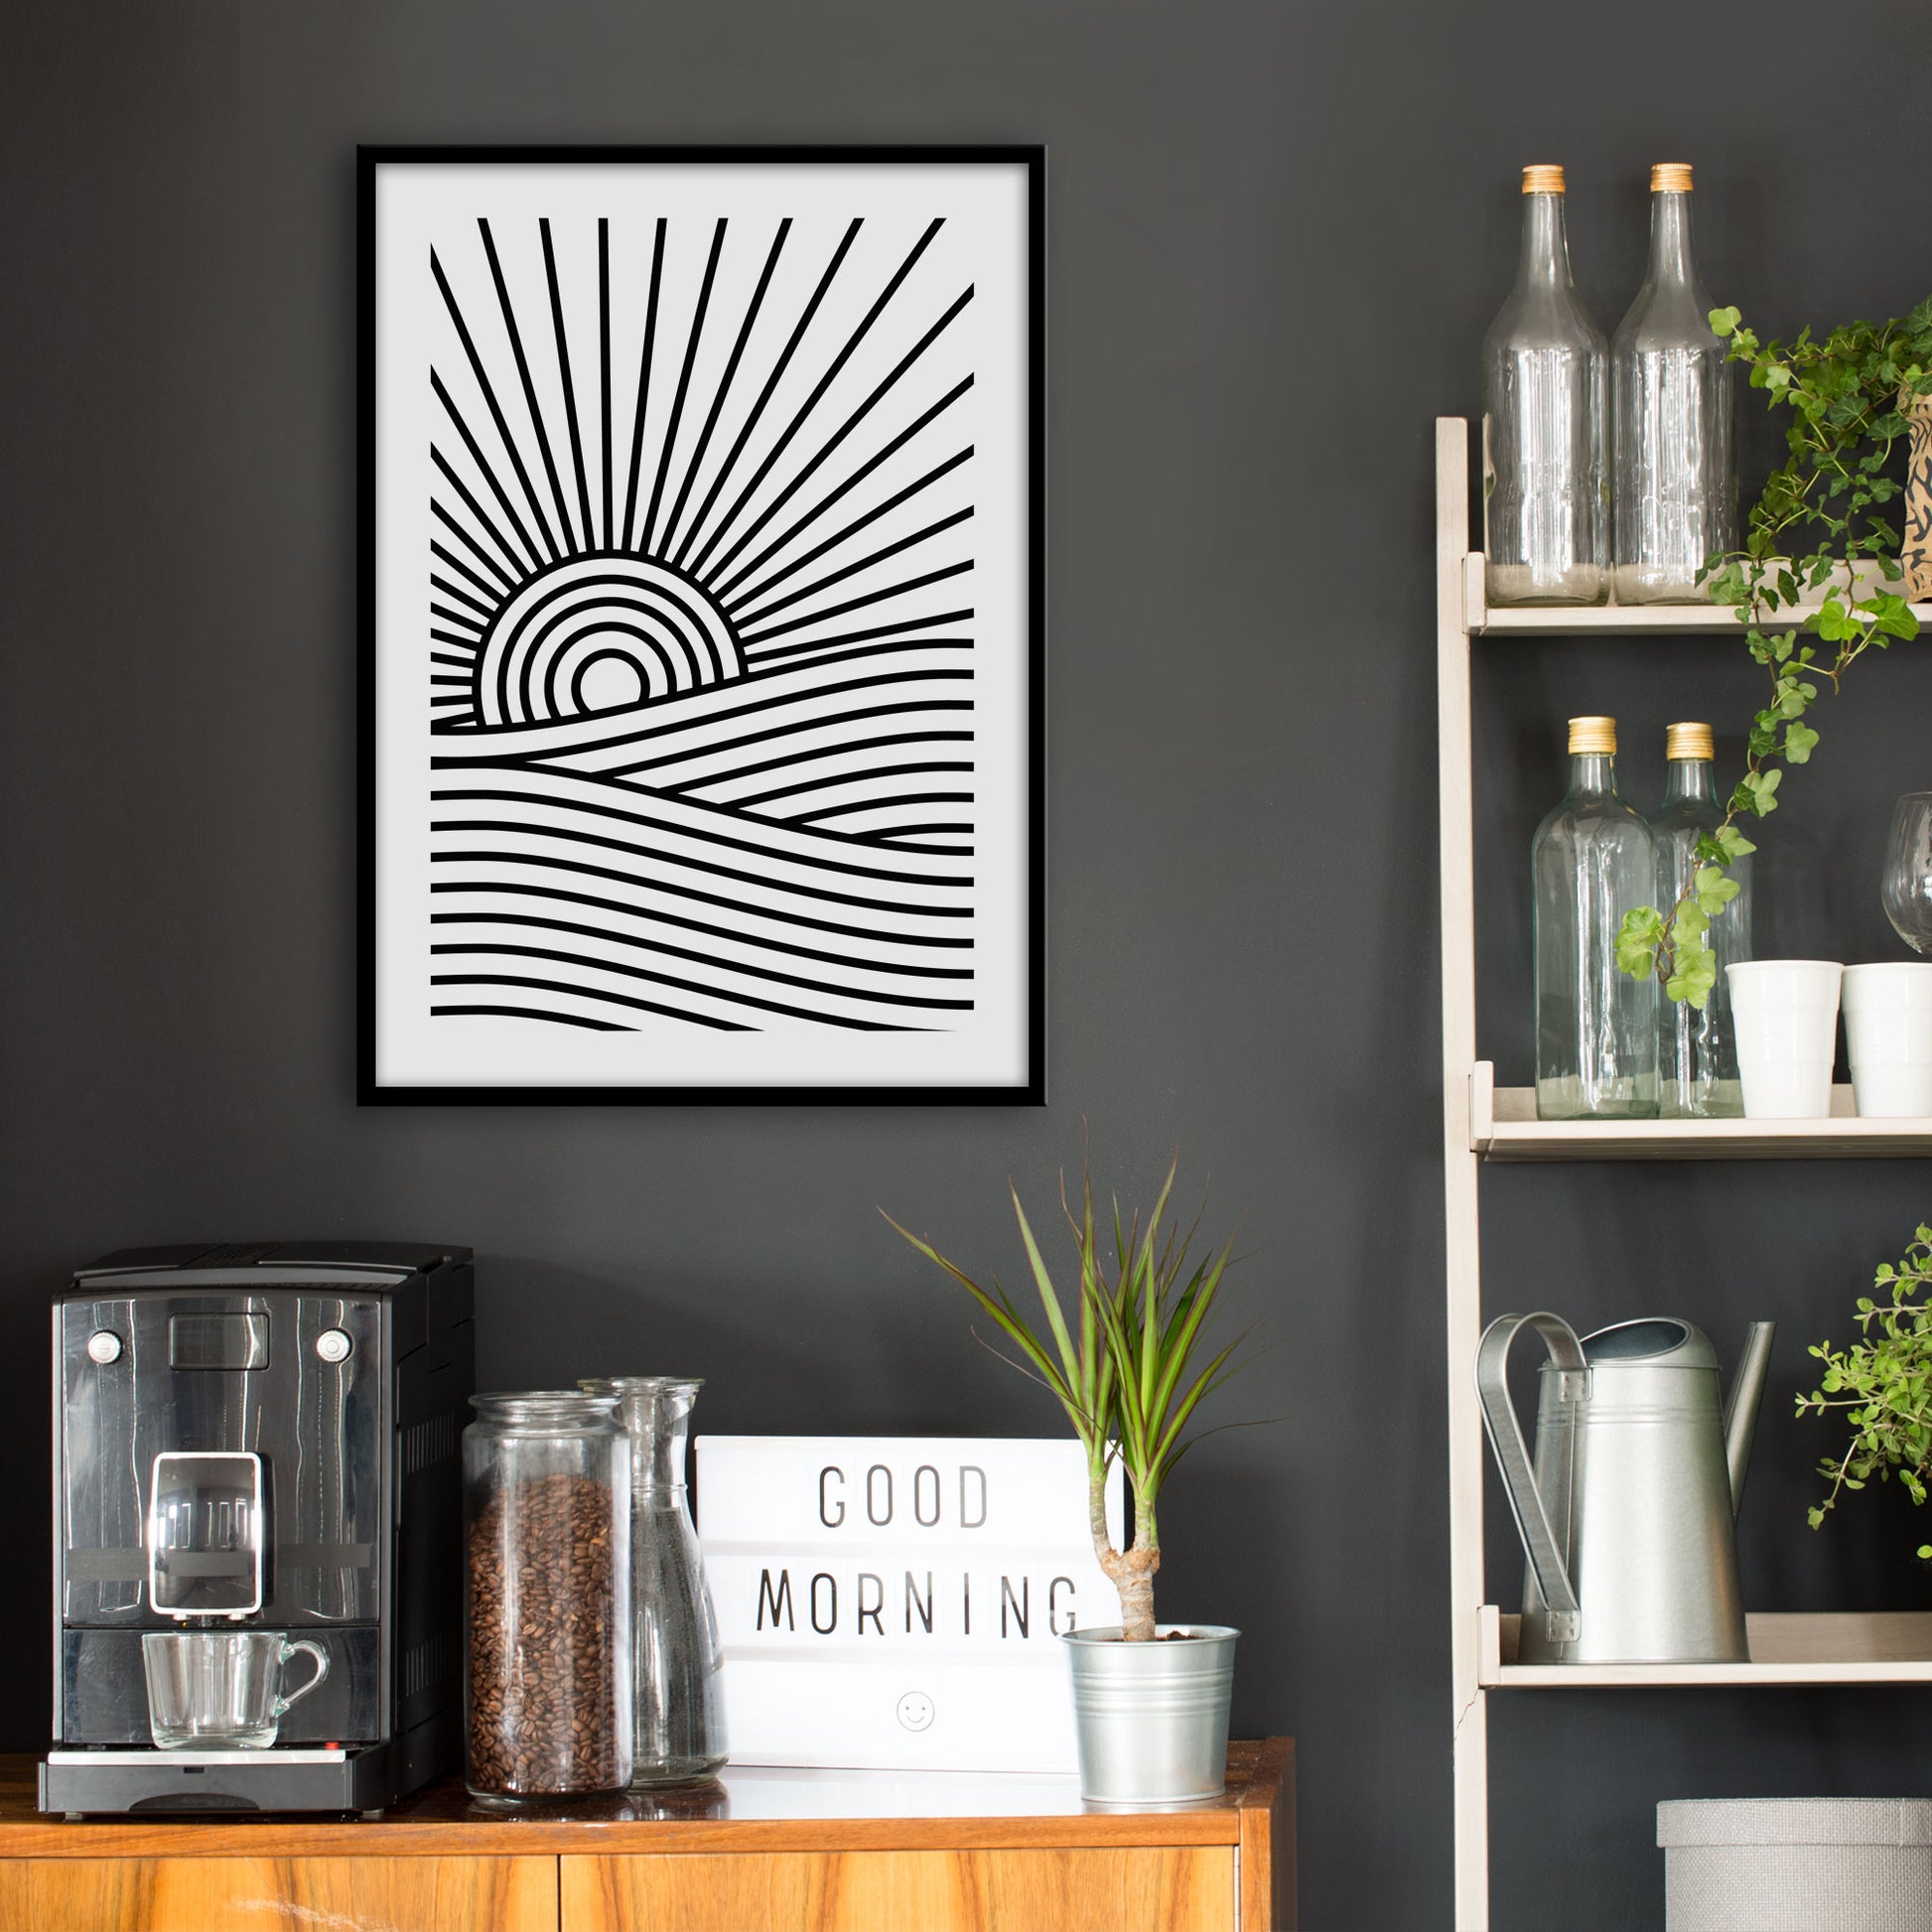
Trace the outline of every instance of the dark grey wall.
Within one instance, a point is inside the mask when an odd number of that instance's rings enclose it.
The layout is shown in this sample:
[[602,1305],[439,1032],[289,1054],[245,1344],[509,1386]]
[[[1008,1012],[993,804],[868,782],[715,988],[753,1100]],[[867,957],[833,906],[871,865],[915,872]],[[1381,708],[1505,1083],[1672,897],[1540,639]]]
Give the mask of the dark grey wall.
[[[1167,1517],[1166,1609],[1245,1627],[1236,1725],[1300,1737],[1304,1912],[1317,1929],[1448,1924],[1449,1792],[1436,994],[1431,417],[1472,407],[1476,344],[1513,271],[1519,163],[1566,161],[1579,281],[1608,327],[1640,279],[1649,162],[1694,160],[1709,282],[1768,328],[1902,311],[1930,282],[1923,214],[1932,126],[1914,106],[1932,28],[1912,0],[1864,0],[1814,130],[1794,105],[1823,17],[1816,5],[1341,5],[1131,0],[457,0],[327,6],[237,0],[18,0],[0,12],[0,630],[6,669],[0,752],[0,1376],[18,1523],[45,1497],[45,1301],[72,1265],[121,1242],[393,1230],[477,1245],[484,1383],[550,1383],[594,1368],[674,1367],[710,1377],[700,1420],[719,1430],[1049,1431],[1054,1416],[969,1340],[964,1309],[877,1220],[882,1201],[984,1267],[1014,1267],[1002,1176],[1042,1202],[1089,1116],[1101,1174],[1144,1194],[1175,1139],[1253,1247],[1243,1291],[1272,1347],[1223,1412],[1282,1419],[1211,1440],[1182,1467]],[[1041,140],[1050,145],[1051,1108],[1036,1110],[356,1110],[352,1103],[354,518],[352,147],[358,140]],[[1492,1308],[1533,1300],[1577,1316],[1682,1311],[1733,1342],[1747,1315],[1785,1323],[1743,1538],[1752,1601],[1794,1607],[1926,1604],[1914,1526],[1867,1498],[1815,1538],[1801,1517],[1823,1432],[1788,1420],[1803,1351],[1932,1204],[1923,1164],[1496,1172],[1484,1193]],[[1498,1926],[1654,1926],[1662,1894],[1650,1807],[1696,1793],[1922,1791],[1932,1699],[1882,1692],[1494,1701]],[[1523,1077],[1525,841],[1560,782],[1559,722],[1578,708],[1625,718],[1629,788],[1649,800],[1666,718],[1714,715],[1733,750],[1753,685],[1708,641],[1619,652],[1519,644],[1482,653],[1485,1036],[1508,1077]],[[1765,841],[1764,940],[1781,950],[1890,957],[1875,901],[1876,839],[1892,794],[1928,782],[1924,646],[1862,673]],[[0,1607],[0,1743],[45,1742],[43,1542],[27,1533]],[[1516,1565],[1499,1533],[1490,1587],[1513,1602]]]

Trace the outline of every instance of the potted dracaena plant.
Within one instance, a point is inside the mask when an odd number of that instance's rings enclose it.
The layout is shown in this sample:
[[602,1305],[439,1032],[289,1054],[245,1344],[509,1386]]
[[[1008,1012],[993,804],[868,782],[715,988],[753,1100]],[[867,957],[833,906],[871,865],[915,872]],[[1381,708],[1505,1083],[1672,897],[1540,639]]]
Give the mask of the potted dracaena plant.
[[[1074,1241],[1079,1282],[1070,1309],[1061,1301],[1016,1189],[1009,1189],[1043,1322],[1031,1321],[997,1281],[984,1288],[922,1238],[885,1216],[908,1242],[963,1286],[1022,1357],[1013,1364],[1044,1385],[1059,1403],[1086,1452],[1090,1525],[1096,1559],[1119,1592],[1121,1624],[1066,1632],[1083,1797],[1100,1802],[1147,1804],[1185,1802],[1218,1795],[1223,1785],[1236,1629],[1215,1625],[1167,1626],[1156,1623],[1153,1587],[1161,1562],[1159,1507],[1166,1479],[1194,1436],[1189,1433],[1201,1403],[1236,1369],[1241,1336],[1211,1351],[1205,1333],[1232,1255],[1232,1242],[1188,1266],[1197,1223],[1183,1232],[1166,1219],[1179,1160],[1176,1154],[1144,1229],[1135,1215],[1125,1227],[1116,1200],[1105,1237],[1096,1223],[1090,1174],[1075,1215],[1061,1177],[1061,1207]],[[1133,1507],[1133,1539],[1124,1549],[1114,1547],[1107,1520],[1106,1487],[1117,1461],[1126,1471]]]

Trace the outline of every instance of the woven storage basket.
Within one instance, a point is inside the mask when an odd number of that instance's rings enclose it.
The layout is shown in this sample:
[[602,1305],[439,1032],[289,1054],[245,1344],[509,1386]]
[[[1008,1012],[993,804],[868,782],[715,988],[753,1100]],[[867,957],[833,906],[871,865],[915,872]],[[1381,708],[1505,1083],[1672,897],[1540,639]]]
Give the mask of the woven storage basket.
[[1668,1801],[1658,1805],[1657,1842],[1666,1852],[1666,1932],[1932,1932],[1932,1801],[1921,1799],[1761,1799],[1755,1800]]

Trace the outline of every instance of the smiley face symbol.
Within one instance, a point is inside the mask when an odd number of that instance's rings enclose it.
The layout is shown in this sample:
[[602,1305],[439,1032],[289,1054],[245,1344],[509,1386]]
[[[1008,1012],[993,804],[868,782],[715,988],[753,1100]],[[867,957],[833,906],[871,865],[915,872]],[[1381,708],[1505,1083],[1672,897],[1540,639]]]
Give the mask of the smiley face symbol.
[[917,1732],[928,1728],[933,1722],[935,1714],[932,1702],[924,1693],[910,1692],[901,1697],[897,1707],[897,1715],[899,1723],[906,1730]]

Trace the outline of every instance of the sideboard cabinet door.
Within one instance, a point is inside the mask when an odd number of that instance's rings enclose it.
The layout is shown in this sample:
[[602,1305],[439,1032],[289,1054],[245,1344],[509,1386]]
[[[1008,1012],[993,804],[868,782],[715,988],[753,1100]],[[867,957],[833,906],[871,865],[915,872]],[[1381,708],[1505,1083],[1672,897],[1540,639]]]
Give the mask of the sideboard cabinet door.
[[208,1857],[153,1859],[11,1859],[0,1863],[0,1926],[98,1932],[313,1932],[317,1926],[347,1932],[557,1932],[558,1864],[554,1857],[442,1857],[267,1859]]
[[746,1932],[747,1927],[783,1927],[792,1932],[1237,1932],[1234,1848],[1185,1846],[1101,1849],[563,1856],[561,1932]]

